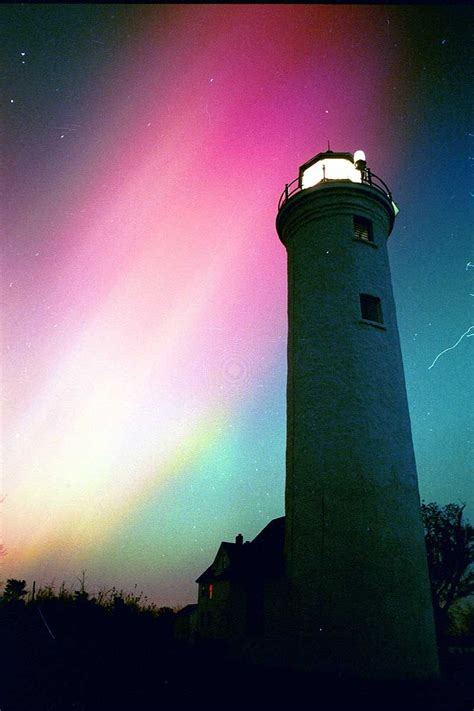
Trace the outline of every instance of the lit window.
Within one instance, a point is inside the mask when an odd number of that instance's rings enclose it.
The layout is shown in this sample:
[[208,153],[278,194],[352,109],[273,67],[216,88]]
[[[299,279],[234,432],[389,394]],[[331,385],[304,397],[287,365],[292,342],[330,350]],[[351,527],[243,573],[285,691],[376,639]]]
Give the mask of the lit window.
[[363,319],[379,323],[383,323],[382,313],[381,306],[380,298],[367,294],[360,294],[361,313]]
[[372,223],[367,219],[363,217],[355,216],[354,219],[354,237],[359,240],[365,240],[363,241],[374,242],[373,238]]
[[214,586],[213,584],[209,584],[208,595],[209,599],[212,599],[213,595]]

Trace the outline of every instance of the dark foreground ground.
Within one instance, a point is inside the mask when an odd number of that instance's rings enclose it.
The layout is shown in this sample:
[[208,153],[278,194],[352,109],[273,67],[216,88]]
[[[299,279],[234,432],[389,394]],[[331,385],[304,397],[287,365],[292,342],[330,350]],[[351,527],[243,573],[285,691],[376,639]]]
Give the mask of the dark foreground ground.
[[472,711],[474,707],[474,673],[472,655],[457,655],[449,658],[443,680],[427,683],[353,683],[292,673],[278,669],[256,669],[249,666],[231,664],[211,653],[182,647],[172,641],[170,626],[159,621],[124,615],[121,619],[97,614],[96,619],[76,615],[66,620],[48,610],[49,625],[55,636],[51,636],[37,610],[30,608],[27,613],[0,615],[0,711],[101,711],[127,709],[132,711],[170,709],[205,709],[212,711],[227,709],[300,709],[322,711],[337,709],[376,709],[382,711],[400,709],[432,709],[436,711]]

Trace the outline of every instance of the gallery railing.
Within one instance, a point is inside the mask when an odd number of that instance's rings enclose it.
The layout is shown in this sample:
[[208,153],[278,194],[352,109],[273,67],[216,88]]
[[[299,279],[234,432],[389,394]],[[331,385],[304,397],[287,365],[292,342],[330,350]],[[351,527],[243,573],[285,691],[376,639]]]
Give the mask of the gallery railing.
[[[362,178],[361,183],[368,185],[380,191],[392,202],[392,194],[385,182],[371,171],[371,170],[367,168],[362,171]],[[279,210],[286,203],[291,196],[303,190],[300,177],[298,177],[290,183],[285,185],[285,188],[279,200],[278,207]],[[323,179],[318,184],[326,182],[337,182],[330,179]]]

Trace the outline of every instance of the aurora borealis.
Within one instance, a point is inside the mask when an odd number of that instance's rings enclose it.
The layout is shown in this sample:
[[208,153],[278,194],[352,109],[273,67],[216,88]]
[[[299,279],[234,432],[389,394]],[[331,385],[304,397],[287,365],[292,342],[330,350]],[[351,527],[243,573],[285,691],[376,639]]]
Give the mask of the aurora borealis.
[[2,354],[2,540],[6,550],[2,576],[69,584],[85,569],[90,587],[137,587],[161,604],[183,604],[195,600],[195,579],[211,561],[221,540],[232,540],[239,531],[249,540],[272,518],[283,514],[284,485],[286,342],[286,254],[276,235],[275,220],[279,194],[305,161],[321,150],[366,151],[369,166],[389,184],[400,210],[389,246],[421,494],[426,501],[466,501],[468,518],[474,520],[474,498],[468,442],[472,437],[472,332],[430,366],[440,352],[456,343],[472,324],[474,257],[472,252],[473,134],[467,29],[471,15],[467,7],[353,5],[8,5],[2,7],[4,163],[3,167]]

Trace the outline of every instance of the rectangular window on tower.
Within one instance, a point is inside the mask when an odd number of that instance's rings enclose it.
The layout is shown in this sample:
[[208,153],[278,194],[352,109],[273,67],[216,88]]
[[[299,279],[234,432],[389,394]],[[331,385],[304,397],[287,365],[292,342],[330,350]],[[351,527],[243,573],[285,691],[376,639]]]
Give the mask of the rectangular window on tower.
[[360,240],[372,243],[374,242],[373,235],[372,225],[371,221],[366,218],[358,216],[354,216],[354,239]]
[[360,294],[361,313],[364,320],[366,320],[382,324],[383,322],[381,303],[380,298],[367,294]]

